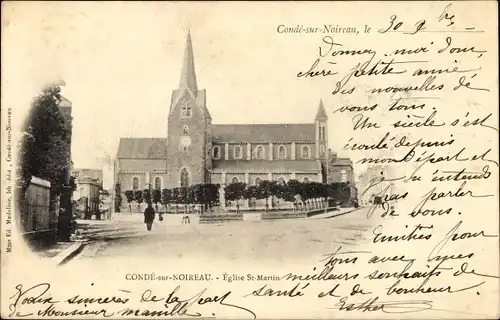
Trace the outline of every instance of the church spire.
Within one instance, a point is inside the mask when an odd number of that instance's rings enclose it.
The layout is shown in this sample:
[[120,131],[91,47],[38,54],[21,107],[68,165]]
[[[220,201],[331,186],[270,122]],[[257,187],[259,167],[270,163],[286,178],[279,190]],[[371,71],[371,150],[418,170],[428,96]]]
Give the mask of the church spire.
[[180,90],[185,87],[189,88],[195,95],[198,91],[197,84],[194,62],[194,58],[192,45],[190,31],[189,29],[187,37],[183,63],[179,85]]
[[322,99],[320,99],[320,101],[319,105],[315,119],[316,120],[327,120],[328,118],[328,117],[325,110]]

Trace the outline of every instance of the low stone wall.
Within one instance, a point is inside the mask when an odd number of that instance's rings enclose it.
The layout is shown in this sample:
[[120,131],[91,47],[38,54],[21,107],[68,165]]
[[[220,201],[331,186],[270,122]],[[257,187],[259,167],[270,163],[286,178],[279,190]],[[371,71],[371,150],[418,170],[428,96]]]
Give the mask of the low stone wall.
[[279,213],[269,212],[267,213],[262,213],[261,215],[261,219],[264,220],[272,220],[289,219],[306,218],[308,213],[304,212],[299,212],[283,213]]
[[234,221],[243,221],[243,214],[219,214],[213,215],[208,214],[204,215],[200,215],[199,218],[199,223],[216,223]]

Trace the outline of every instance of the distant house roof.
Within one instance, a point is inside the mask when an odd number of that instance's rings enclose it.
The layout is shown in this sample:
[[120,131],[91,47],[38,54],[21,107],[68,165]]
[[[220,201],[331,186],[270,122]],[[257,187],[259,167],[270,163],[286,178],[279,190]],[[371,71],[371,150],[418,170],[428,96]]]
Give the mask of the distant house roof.
[[166,145],[167,139],[163,138],[121,138],[118,149],[117,156],[118,159],[166,159]]
[[352,160],[349,158],[336,158],[335,161],[331,161],[330,164],[330,165],[335,166],[352,166]]
[[305,124],[231,124],[223,125],[221,124],[212,126],[212,134],[214,142],[242,142],[247,143],[251,142],[296,141],[311,141],[315,140],[315,126],[312,122]]
[[223,170],[229,172],[241,173],[245,171],[254,172],[282,172],[282,173],[291,171],[300,172],[317,172],[321,171],[321,164],[315,160],[281,160],[277,161],[263,160],[230,160],[226,161],[214,161],[212,172],[219,172]]

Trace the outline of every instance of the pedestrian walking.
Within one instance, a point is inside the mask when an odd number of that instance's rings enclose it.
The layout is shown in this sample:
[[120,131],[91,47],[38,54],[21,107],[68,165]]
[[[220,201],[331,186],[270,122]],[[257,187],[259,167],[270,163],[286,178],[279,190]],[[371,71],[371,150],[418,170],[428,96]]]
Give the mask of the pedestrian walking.
[[151,203],[148,203],[148,207],[145,209],[144,214],[144,221],[147,227],[147,231],[151,231],[153,222],[155,218],[155,212],[153,208]]

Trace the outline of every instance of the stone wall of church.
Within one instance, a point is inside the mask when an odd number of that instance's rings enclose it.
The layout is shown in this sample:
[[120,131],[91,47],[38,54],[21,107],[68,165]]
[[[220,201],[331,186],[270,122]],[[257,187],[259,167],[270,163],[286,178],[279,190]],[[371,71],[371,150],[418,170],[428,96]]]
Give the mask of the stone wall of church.
[[287,142],[281,143],[277,143],[214,143],[212,147],[211,155],[214,160],[246,160],[259,159],[257,149],[258,147],[262,147],[263,152],[261,154],[263,160],[293,160],[316,159],[316,142]]
[[160,171],[165,171],[167,167],[166,160],[160,159],[119,159],[118,167],[120,171]]
[[157,184],[161,189],[166,188],[167,176],[166,171],[126,171],[120,173],[118,179],[120,180],[121,188],[122,192],[134,189],[134,178],[138,179],[138,190],[142,190],[148,187],[150,183],[151,188],[156,188]]

